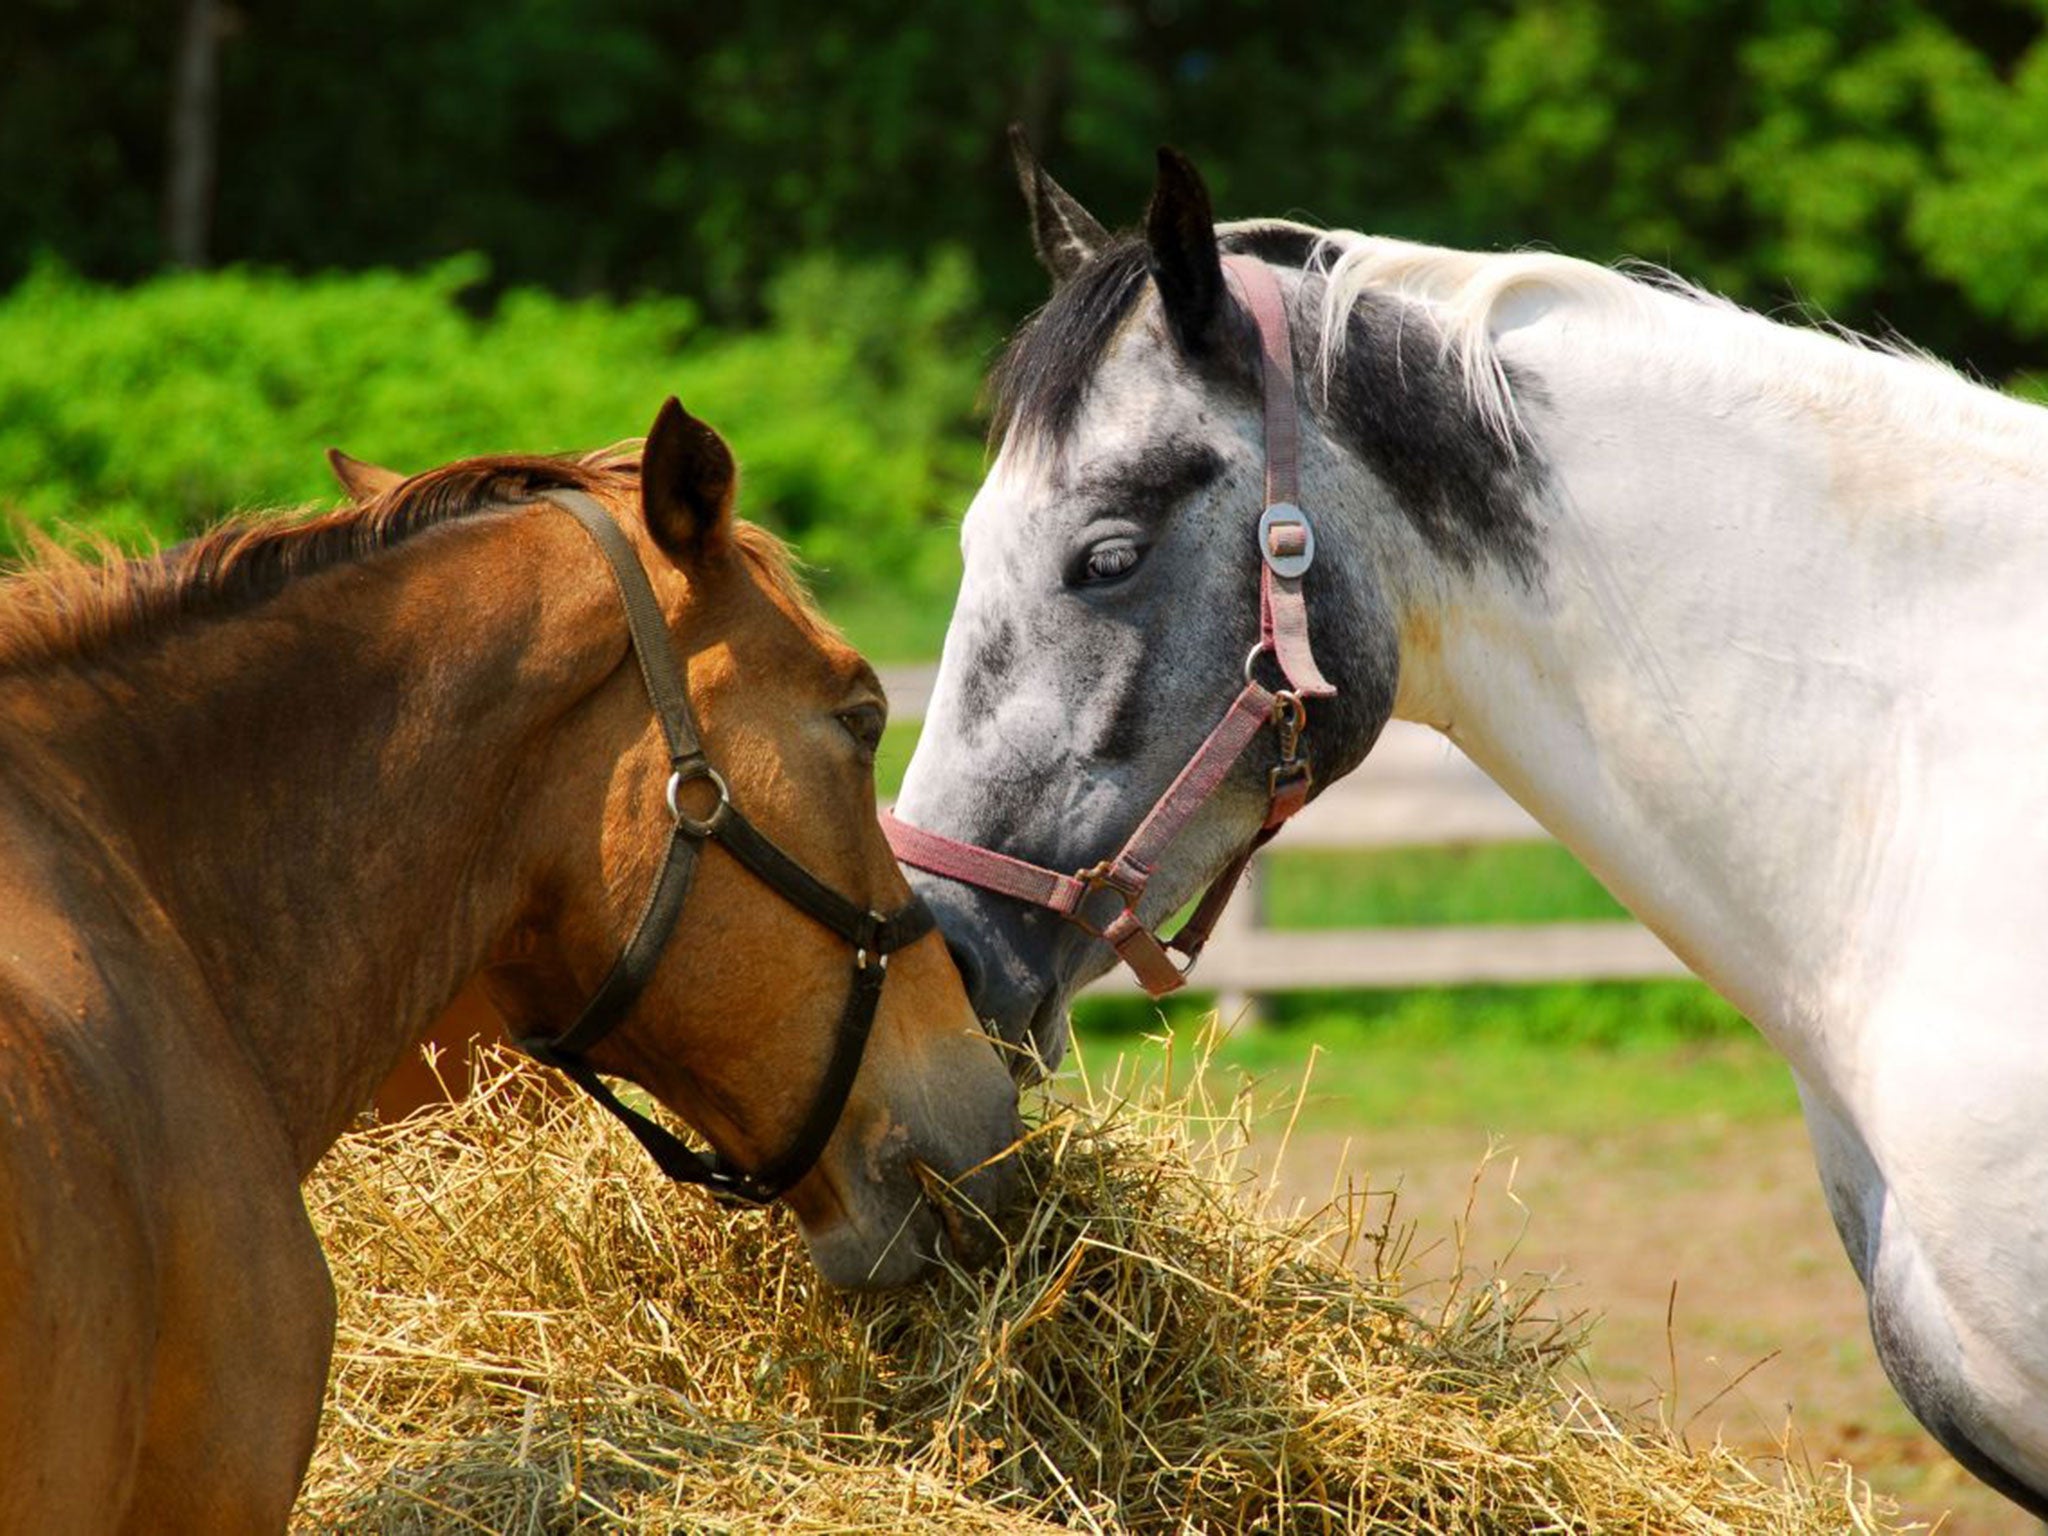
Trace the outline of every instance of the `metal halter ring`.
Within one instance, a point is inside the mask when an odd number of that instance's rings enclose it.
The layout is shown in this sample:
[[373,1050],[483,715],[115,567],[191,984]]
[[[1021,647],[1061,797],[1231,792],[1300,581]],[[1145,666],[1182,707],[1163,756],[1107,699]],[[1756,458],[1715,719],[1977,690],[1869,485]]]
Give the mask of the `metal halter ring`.
[[[732,810],[729,788],[719,772],[705,762],[688,770],[678,769],[670,775],[665,792],[666,803],[676,824],[692,836],[709,837],[721,827]],[[679,805],[679,791],[683,784],[697,779],[708,779],[717,791],[718,799],[710,814],[701,820],[687,815]]]
[[[1262,639],[1249,649],[1245,658],[1242,669],[1242,679],[1247,686],[1255,683],[1254,670],[1257,661],[1261,655],[1274,655],[1277,663],[1277,654],[1269,643]],[[1273,690],[1276,694],[1285,690],[1284,686]]]

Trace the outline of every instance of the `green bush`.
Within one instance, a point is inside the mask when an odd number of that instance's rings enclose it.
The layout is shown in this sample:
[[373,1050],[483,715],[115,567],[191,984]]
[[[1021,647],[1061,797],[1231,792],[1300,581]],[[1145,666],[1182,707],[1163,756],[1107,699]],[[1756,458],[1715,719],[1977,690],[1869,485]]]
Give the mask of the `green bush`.
[[180,539],[228,511],[335,500],[321,452],[329,444],[406,471],[485,451],[557,451],[598,446],[640,433],[671,392],[732,439],[742,462],[745,512],[796,539],[829,598],[893,616],[903,649],[935,643],[956,569],[952,528],[980,473],[981,450],[972,412],[987,349],[967,262],[944,252],[916,271],[895,263],[852,265],[821,257],[797,261],[769,284],[769,321],[757,331],[706,330],[689,301],[654,296],[624,303],[513,289],[486,309],[474,300],[487,272],[480,258],[463,257],[415,274],[379,271],[298,278],[247,270],[165,276],[126,291],[95,285],[45,264],[0,301],[0,513],[43,526],[78,526],[131,543]]

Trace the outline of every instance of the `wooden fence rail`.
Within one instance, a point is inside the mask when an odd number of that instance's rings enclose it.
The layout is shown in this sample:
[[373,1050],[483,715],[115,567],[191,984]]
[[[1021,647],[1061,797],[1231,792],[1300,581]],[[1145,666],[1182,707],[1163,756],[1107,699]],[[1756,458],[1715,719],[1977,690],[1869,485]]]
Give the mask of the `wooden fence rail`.
[[[1302,931],[1273,930],[1262,925],[1261,861],[1255,859],[1242,890],[1203,956],[1196,978],[1203,990],[1219,993],[1226,1013],[1258,994],[1302,990],[1670,977],[1689,974],[1657,937],[1630,921]],[[1393,721],[1365,765],[1316,799],[1284,832],[1276,847],[1293,850],[1549,841],[1547,833],[1441,736],[1420,727]],[[931,693],[932,668],[884,669],[883,678],[897,720],[921,720]],[[1094,985],[1097,992],[1134,991],[1128,972],[1120,967]]]

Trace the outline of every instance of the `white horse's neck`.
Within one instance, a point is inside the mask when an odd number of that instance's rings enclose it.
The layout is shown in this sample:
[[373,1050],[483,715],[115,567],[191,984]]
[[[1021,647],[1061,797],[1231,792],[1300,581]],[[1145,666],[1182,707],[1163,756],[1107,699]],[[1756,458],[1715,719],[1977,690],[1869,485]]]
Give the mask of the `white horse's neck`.
[[[1410,603],[1398,714],[1439,727],[1551,829],[1686,960],[1770,1034],[1806,1082],[1848,1091],[1859,1021],[1894,982],[1905,932],[1927,943],[1929,902],[1974,903],[1965,874],[2018,856],[2048,871],[2048,628],[2036,616],[2048,600],[2048,418],[1905,359],[1859,355],[1824,337],[1782,332],[1782,344],[1742,328],[1781,330],[1753,317],[1708,313],[1740,346],[1788,348],[1780,360],[1753,351],[1707,371],[1673,359],[1678,338],[1575,323],[1572,304],[1510,299],[1497,345],[1511,369],[1542,384],[1521,409],[1553,476],[1541,533],[1546,569],[1532,591],[1484,569]],[[2014,911],[2003,891],[1973,918],[2000,927],[2048,915]],[[1825,376],[1797,368],[1802,348],[1827,352]],[[1861,414],[1850,381],[1858,368],[1869,376]],[[1927,393],[1923,415],[1899,391]],[[2014,761],[2037,765],[2015,783]]]

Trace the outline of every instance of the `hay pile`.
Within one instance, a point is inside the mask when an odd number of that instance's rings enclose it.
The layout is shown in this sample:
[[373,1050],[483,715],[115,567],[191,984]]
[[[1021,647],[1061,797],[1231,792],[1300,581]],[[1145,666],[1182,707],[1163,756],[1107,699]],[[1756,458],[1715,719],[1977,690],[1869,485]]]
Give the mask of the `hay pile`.
[[1476,1283],[1425,1316],[1400,1299],[1398,1234],[1362,1227],[1358,1199],[1305,1220],[1256,1214],[1247,1196],[1244,1102],[1213,1111],[1202,1090],[1104,1088],[1047,1108],[1026,1150],[1034,1203],[1005,1267],[879,1298],[844,1298],[819,1284],[787,1216],[728,1215],[666,1185],[630,1140],[592,1107],[537,1088],[531,1074],[499,1070],[470,1102],[429,1119],[349,1136],[322,1165],[309,1191],[341,1291],[341,1319],[328,1413],[297,1517],[304,1528],[379,1531],[947,1530],[1832,1531],[1885,1529],[1847,1473],[1760,1475],[1723,1449],[1690,1450],[1652,1426],[1622,1422],[1556,1378],[1573,1340],[1535,1317],[1536,1296]]

